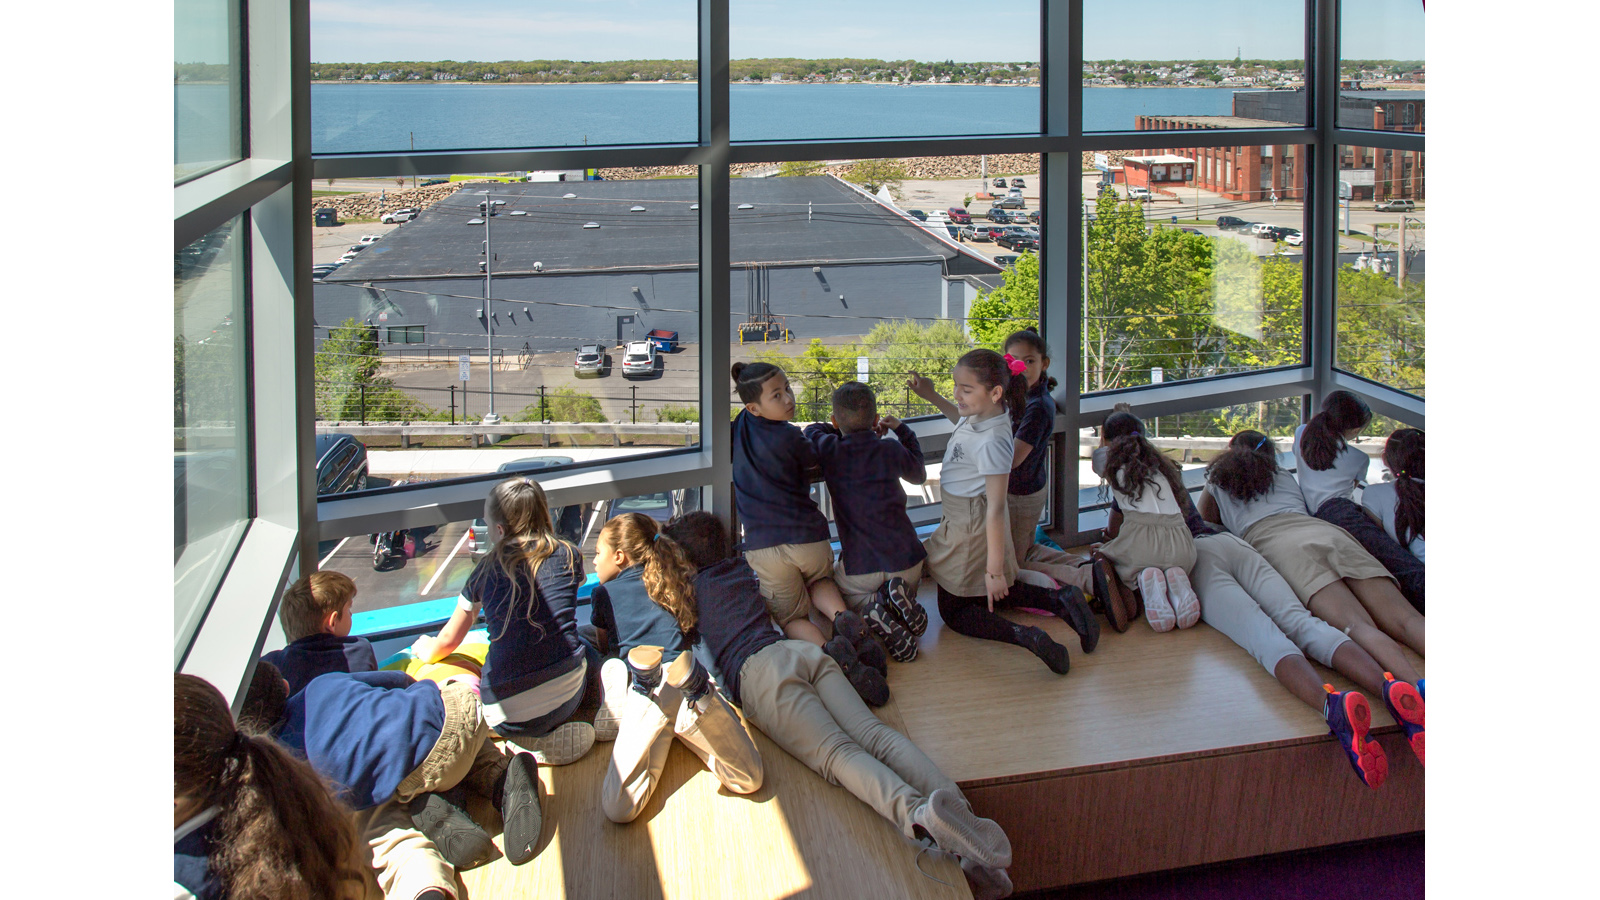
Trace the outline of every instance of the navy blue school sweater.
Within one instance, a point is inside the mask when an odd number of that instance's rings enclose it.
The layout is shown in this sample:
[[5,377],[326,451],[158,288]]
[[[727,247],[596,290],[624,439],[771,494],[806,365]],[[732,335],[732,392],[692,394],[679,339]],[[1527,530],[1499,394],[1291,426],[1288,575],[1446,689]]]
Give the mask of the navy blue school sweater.
[[788,544],[802,544],[828,540],[830,536],[827,521],[810,497],[809,471],[817,466],[815,454],[799,428],[790,423],[768,420],[741,410],[732,425],[732,463],[738,515],[744,530],[743,550],[753,550]]
[[474,614],[481,608],[488,629],[490,646],[482,672],[482,691],[485,704],[496,703],[535,688],[578,667],[583,662],[585,645],[577,630],[577,592],[584,579],[582,558],[564,542],[540,565],[537,575],[530,580],[524,567],[512,578],[507,576],[492,554],[479,562],[463,587],[462,596]]
[[338,786],[338,796],[356,810],[372,808],[392,798],[401,781],[426,759],[442,732],[446,713],[438,684],[430,680],[416,681],[401,671],[380,671],[367,673],[329,673],[314,679],[305,689],[291,696],[275,737],[307,760],[315,770]]
[[1042,376],[1039,381],[1027,394],[1027,402],[1019,425],[1014,434],[1014,440],[1028,443],[1033,449],[1026,459],[1012,470],[1008,485],[1008,495],[1030,495],[1042,489],[1047,482],[1046,459],[1049,450],[1048,441],[1053,431],[1056,409],[1054,400],[1049,393],[1047,376]]
[[694,580],[698,618],[696,630],[700,639],[697,647],[714,662],[727,698],[740,705],[740,669],[752,654],[785,638],[772,623],[755,573],[742,558],[731,557],[700,570]]
[[175,834],[183,835],[175,838],[175,866],[174,883],[188,891],[197,900],[224,900],[225,896],[219,876],[210,868],[209,856],[217,838],[219,810],[213,807],[196,816],[197,822],[193,819],[176,829]]
[[642,580],[643,565],[635,565],[623,570],[614,580],[595,586],[591,596],[593,625],[607,631],[611,650],[621,659],[636,646],[659,646],[669,653],[675,654],[688,648],[689,643],[679,629],[676,617],[651,599]]
[[297,693],[318,676],[331,672],[351,673],[376,671],[378,667],[373,647],[367,639],[353,636],[340,637],[332,634],[320,633],[307,636],[293,642],[284,648],[265,654],[261,659],[276,666],[289,683],[291,693]]
[[812,443],[821,465],[832,502],[841,546],[841,559],[848,575],[903,571],[926,559],[926,552],[906,512],[906,496],[900,480],[921,484],[927,477],[921,449],[913,430],[903,422],[894,430],[898,440],[884,440],[871,430],[842,435],[833,425],[821,423],[808,426],[803,433]]

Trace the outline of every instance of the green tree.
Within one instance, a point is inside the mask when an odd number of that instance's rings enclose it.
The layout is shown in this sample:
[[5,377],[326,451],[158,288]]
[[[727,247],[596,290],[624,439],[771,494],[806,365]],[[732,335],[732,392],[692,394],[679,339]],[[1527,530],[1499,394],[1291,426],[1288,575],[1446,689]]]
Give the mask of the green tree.
[[862,185],[867,191],[875,193],[881,188],[887,186],[892,196],[900,200],[903,196],[900,186],[908,176],[903,163],[897,159],[871,159],[860,161],[854,164],[845,176],[846,180]]
[[821,174],[825,167],[821,161],[786,161],[780,163],[777,175],[782,177],[816,175]]
[[428,417],[434,412],[396,387],[391,380],[376,376],[382,359],[375,328],[363,324],[352,316],[331,330],[314,357],[314,376],[316,384],[316,409],[319,419],[402,421]]
[[909,392],[905,382],[913,371],[931,378],[937,390],[949,397],[953,389],[951,371],[961,355],[974,347],[959,321],[940,319],[924,325],[909,319],[879,322],[863,339],[858,354],[870,357],[868,383],[878,398],[880,413],[891,413],[902,418],[933,413],[938,411]]
[[1027,252],[1020,255],[1017,261],[1004,272],[1002,286],[980,296],[973,304],[969,313],[968,331],[977,345],[999,350],[1001,342],[1012,332],[1031,325],[1037,327],[1039,318],[1040,290],[1040,270],[1038,254]]
[[509,421],[536,422],[547,420],[556,423],[606,422],[600,401],[589,393],[577,391],[570,387],[563,387],[547,393],[542,405],[538,402],[531,403],[509,417]]

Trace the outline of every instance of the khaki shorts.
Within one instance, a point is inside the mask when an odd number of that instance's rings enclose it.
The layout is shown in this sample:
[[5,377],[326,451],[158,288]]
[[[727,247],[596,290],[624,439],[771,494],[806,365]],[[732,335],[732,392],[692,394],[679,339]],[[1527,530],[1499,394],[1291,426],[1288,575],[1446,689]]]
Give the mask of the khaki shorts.
[[906,570],[895,572],[874,572],[857,575],[847,574],[842,558],[835,564],[833,577],[849,609],[859,613],[871,597],[877,594],[879,588],[892,578],[899,577],[905,580],[913,598],[920,585],[924,563],[920,561]]
[[829,540],[803,544],[786,544],[745,552],[745,559],[759,579],[761,591],[770,614],[780,627],[797,620],[806,618],[811,610],[808,587],[816,582],[831,575],[833,571],[833,555]]

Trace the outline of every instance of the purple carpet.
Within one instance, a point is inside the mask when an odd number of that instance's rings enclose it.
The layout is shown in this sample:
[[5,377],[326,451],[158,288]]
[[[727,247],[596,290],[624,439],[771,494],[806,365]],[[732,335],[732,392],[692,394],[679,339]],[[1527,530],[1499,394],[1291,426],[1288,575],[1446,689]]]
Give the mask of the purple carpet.
[[1411,835],[1154,874],[1018,896],[1018,900],[1262,900],[1406,900],[1425,897],[1424,834]]

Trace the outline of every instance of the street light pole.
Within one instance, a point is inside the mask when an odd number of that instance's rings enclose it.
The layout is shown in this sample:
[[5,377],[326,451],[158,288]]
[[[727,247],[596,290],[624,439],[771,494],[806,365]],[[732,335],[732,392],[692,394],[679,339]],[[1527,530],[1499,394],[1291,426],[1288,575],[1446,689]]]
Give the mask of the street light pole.
[[494,207],[492,196],[489,191],[480,191],[480,195],[484,196],[485,252],[484,313],[487,330],[487,344],[489,363],[489,405],[486,420],[496,418],[495,411],[494,364],[493,349],[494,316],[491,307],[492,287],[492,267],[493,259],[491,229]]

